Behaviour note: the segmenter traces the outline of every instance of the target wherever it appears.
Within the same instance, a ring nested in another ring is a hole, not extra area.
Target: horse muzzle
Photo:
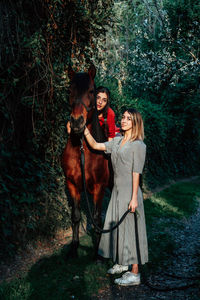
[[[83,132],[85,127],[86,121],[85,121],[83,116],[79,116],[78,118],[74,118],[72,115],[71,118],[70,123],[72,131],[76,134],[84,133]]]

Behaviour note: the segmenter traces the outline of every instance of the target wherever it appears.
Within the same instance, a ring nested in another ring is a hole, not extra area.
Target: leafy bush
[[[81,71],[91,63],[91,59],[95,50],[95,40],[102,38],[105,33],[105,27],[108,23],[108,17],[112,4],[112,0],[102,3],[102,1],[39,0],[33,1],[27,0],[21,1],[2,1],[0,8],[0,14],[2,29],[0,40],[1,45],[0,62],[1,75],[0,80],[0,100],[1,108],[0,112],[1,174],[0,182],[1,188],[0,219],[1,251],[3,255],[8,250],[9,254],[13,254],[17,248],[25,246],[29,240],[53,235],[60,227],[66,228],[70,226],[69,208],[65,191],[64,175],[61,166],[61,156],[67,140],[66,123],[70,110],[68,102],[68,86],[67,67],[70,62],[77,71]]]
[[[1,255],[7,251],[9,254],[13,254],[16,248],[25,246],[27,242],[38,236],[50,237],[54,233],[57,228],[65,228],[70,225],[69,220],[69,210],[67,204],[67,199],[64,192],[64,182],[61,183],[59,178],[55,169],[32,154],[19,152],[16,148],[9,152],[1,149],[1,155],[2,159],[1,166],[2,173],[0,180],[1,189],[0,193],[1,203],[0,201],[1,221],[0,233],[1,235]]]

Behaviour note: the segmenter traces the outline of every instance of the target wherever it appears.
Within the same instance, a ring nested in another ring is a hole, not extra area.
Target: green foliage
[[[147,149],[147,159],[145,171],[146,184],[151,187],[164,182],[172,177],[189,175],[199,171],[200,134],[199,103],[199,8],[198,1],[175,0],[119,1],[37,0],[13,1],[1,1],[0,14],[2,33],[0,39],[1,46],[0,63],[0,120],[2,169],[0,181],[1,187],[1,222],[0,229],[2,244],[1,251],[8,250],[13,253],[18,246],[28,243],[28,239],[55,232],[57,228],[69,226],[69,209],[64,191],[65,187],[61,163],[61,156],[67,140],[65,124],[70,112],[68,101],[68,84],[67,67],[70,62],[77,71],[82,71],[93,61],[97,67],[98,72],[97,85],[102,84],[110,88],[112,96],[111,103],[119,123],[122,106],[134,106],[140,110],[144,118]]]
[[[2,173],[0,179],[0,183],[1,189],[0,193],[1,229],[1,255],[5,254],[12,255],[18,247],[22,247],[37,235],[49,237],[54,233],[57,227],[67,227],[67,218],[69,221],[69,209],[67,209],[67,204],[66,197],[62,191],[61,184],[56,179],[57,174],[55,169],[32,154],[19,152],[19,150],[15,149],[11,152],[6,152],[2,148],[1,155],[2,159],[1,166]]]
[[[0,61],[1,76],[0,81],[0,110],[1,154],[2,158],[0,183],[1,187],[0,233],[1,237],[1,254],[14,254],[18,248],[26,245],[29,240],[44,237],[48,237],[55,233],[61,227],[65,228],[70,226],[69,208],[65,192],[64,176],[61,166],[61,157],[67,140],[66,127],[66,121],[69,116],[70,110],[68,102],[68,83],[67,68],[70,62],[77,71],[82,70],[90,64],[93,54],[96,50],[94,43],[97,38],[104,35],[112,2],[92,1],[49,0],[21,1],[2,1],[0,7],[0,15],[2,31],[0,39],[1,46]]]
[[[139,2],[137,0],[128,2],[120,1],[115,1],[113,12],[113,26],[108,30],[106,43],[108,48],[105,54],[102,50],[103,61],[102,66],[99,70],[99,82],[109,86],[114,96],[114,100],[111,104],[119,116],[119,112],[123,102],[139,109],[145,119],[145,132],[147,148],[146,179],[148,186],[156,185],[164,182],[169,178],[176,176],[185,176],[199,172],[200,132],[200,121],[199,116],[200,112],[199,99],[199,72],[200,68],[199,55],[199,17],[200,13],[198,1],[167,0],[163,1],[157,0],[151,0]]]

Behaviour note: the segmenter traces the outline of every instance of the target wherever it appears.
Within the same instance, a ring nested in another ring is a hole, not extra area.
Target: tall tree
[[[100,53],[103,57],[103,65],[100,76],[102,81],[107,81],[111,88],[115,85],[115,89],[118,85],[118,93],[114,92],[115,99],[114,108],[118,112],[123,104],[133,105],[142,110],[146,123],[146,140],[149,146],[148,157],[148,171],[152,177],[156,175],[157,179],[174,174],[187,174],[192,168],[197,170],[198,154],[200,147],[198,140],[200,135],[199,128],[199,76],[200,64],[199,60],[200,10],[197,0],[192,1],[178,0],[146,0],[140,1],[133,0],[129,1],[115,1],[113,11],[115,16],[112,28],[107,32],[107,51]]]

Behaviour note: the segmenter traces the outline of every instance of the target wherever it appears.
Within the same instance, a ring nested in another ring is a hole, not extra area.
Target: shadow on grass
[[[98,294],[98,290],[102,287],[110,286],[111,282],[110,276],[106,276],[107,267],[110,267],[109,261],[105,261],[100,264],[94,260],[94,249],[92,237],[88,235],[84,235],[80,240],[80,244],[78,250],[78,257],[76,258],[71,257],[70,253],[71,249],[71,245],[66,245],[61,249],[54,253],[52,256],[43,258],[33,265],[25,279],[25,284],[29,290],[28,296],[23,299],[28,299],[32,300],[39,299],[51,300],[82,299],[91,299],[93,294]],[[81,209],[84,216],[89,227],[91,226],[87,207],[85,203],[86,201],[82,201]],[[103,210],[104,215],[110,196],[109,190],[105,195],[106,201],[103,202],[105,206]],[[92,202],[90,198],[91,208],[92,206]],[[84,200],[84,194],[82,199]]]
[[[106,271],[108,266],[107,263],[103,264],[97,264],[93,259],[93,248],[89,237],[86,236],[81,239],[81,244],[78,251],[79,257],[77,258],[70,258],[68,255],[70,249],[70,245],[66,246],[61,250],[50,257],[42,259],[35,264],[28,273],[27,280],[30,284],[30,288],[32,291],[28,299],[46,299],[50,300],[63,299],[90,299],[91,295],[98,292],[98,290],[101,286],[105,286],[106,280],[109,285],[109,277],[105,278]]]

